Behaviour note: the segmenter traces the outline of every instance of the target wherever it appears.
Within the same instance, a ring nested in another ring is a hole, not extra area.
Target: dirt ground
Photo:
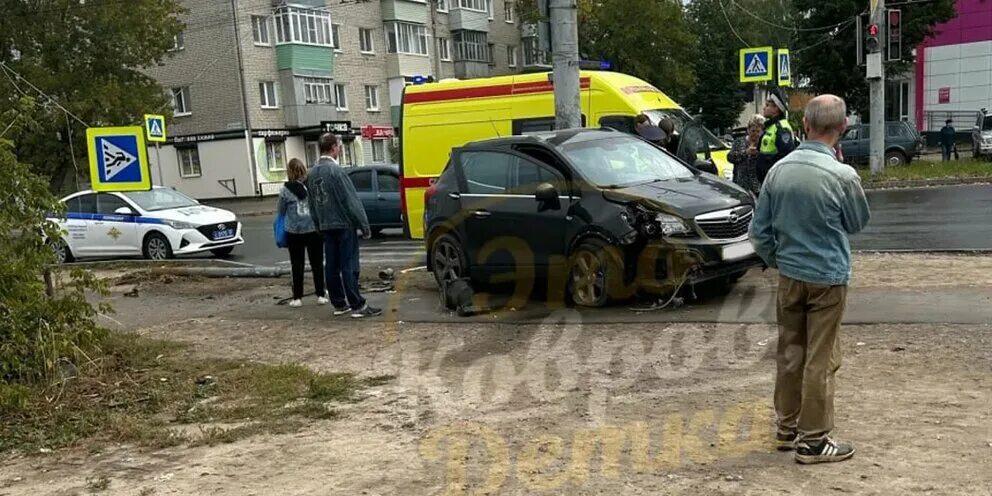
[[[438,324],[271,317],[261,318],[251,309],[273,304],[272,288],[287,281],[204,280],[142,281],[139,299],[118,297],[120,326],[146,335],[191,343],[203,355],[245,358],[274,363],[299,362],[319,370],[395,376],[389,384],[368,390],[360,402],[340,406],[342,417],[314,423],[296,434],[258,437],[221,446],[150,451],[123,446],[97,453],[76,449],[4,460],[0,473],[0,495],[89,494],[88,481],[108,477],[107,495],[514,494],[879,494],[992,495],[992,325],[905,324],[844,326],[843,363],[837,382],[835,435],[856,445],[858,452],[850,462],[804,467],[771,447],[775,326],[764,324],[583,324],[583,314],[564,308],[543,321],[524,324]],[[863,255],[857,258],[853,287],[984,288],[992,287],[992,257]],[[754,274],[741,281],[758,286],[772,284],[773,274]]]

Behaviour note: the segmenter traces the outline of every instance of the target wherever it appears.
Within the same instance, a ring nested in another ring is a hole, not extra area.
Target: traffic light
[[[867,36],[865,40],[865,46],[868,53],[876,53],[880,52],[879,29],[878,24],[872,23],[867,27]]]
[[[887,60],[892,61],[897,61],[902,59],[901,26],[901,9],[890,9],[887,13],[888,24],[887,35]]]

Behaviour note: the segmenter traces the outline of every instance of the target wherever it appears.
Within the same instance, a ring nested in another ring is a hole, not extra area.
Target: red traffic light
[[[889,10],[889,26],[896,27],[900,26],[901,16],[901,11],[897,10]]]
[[[868,28],[868,32],[869,36],[876,37],[878,36],[879,30],[878,25],[876,24],[870,24]]]

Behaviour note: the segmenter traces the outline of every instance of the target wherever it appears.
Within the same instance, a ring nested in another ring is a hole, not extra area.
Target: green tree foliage
[[[61,213],[61,205],[49,191],[47,181],[31,171],[29,166],[18,161],[14,154],[15,144],[9,138],[17,139],[33,130],[29,117],[33,103],[30,99],[20,99],[17,108],[0,114],[1,121],[15,123],[6,127],[5,138],[0,138],[0,221],[0,287],[0,410],[14,402],[22,384],[54,379],[61,367],[70,367],[92,352],[102,334],[93,321],[95,310],[85,299],[86,291],[101,288],[88,273],[74,272],[68,279],[68,284],[51,297],[47,296],[43,275],[47,267],[54,262],[54,254],[47,241],[61,238],[58,225],[46,221],[46,215]]]
[[[792,0],[798,16],[796,39],[799,47],[808,47],[794,56],[794,69],[800,77],[807,81],[811,90],[817,93],[833,93],[846,99],[849,108],[867,116],[868,100],[868,85],[863,68],[856,65],[856,37],[866,33],[854,33],[854,23],[845,24],[844,28],[827,32],[804,30],[817,27],[828,26],[854,19],[858,14],[867,11],[866,2],[859,0],[834,0],[827,2],[816,0]],[[886,72],[889,77],[905,73],[913,62],[912,50],[928,36],[932,34],[935,25],[954,18],[954,0],[935,0],[929,2],[903,6],[903,62],[886,63]]]
[[[688,31],[681,3],[671,1],[612,0],[578,0],[579,49],[583,58],[610,61],[618,71],[636,76],[649,82],[677,99],[685,95],[693,86],[695,82],[692,66],[692,59],[696,44],[696,37]],[[535,0],[517,0],[518,11],[525,22],[539,19]]]
[[[685,106],[693,113],[700,112],[707,127],[724,130],[734,127],[746,101],[750,100],[753,90],[753,85],[739,83],[739,50],[748,46],[771,46],[775,48],[789,48],[792,31],[780,27],[791,25],[791,7],[788,2],[780,0],[694,0],[686,6],[689,27],[699,40],[699,48],[694,60],[694,71],[698,82],[685,101]]]
[[[21,161],[32,164],[35,172],[49,179],[50,188],[58,192],[73,169],[72,151],[82,172],[86,169],[85,128],[31,88],[28,81],[52,97],[83,121],[92,126],[140,124],[144,113],[166,110],[169,104],[159,84],[141,72],[142,68],[159,63],[173,44],[173,38],[183,27],[177,16],[183,11],[175,0],[73,0],[0,0],[0,61],[25,78],[21,81],[10,71],[0,70],[0,113],[17,107],[19,98],[26,95],[38,98],[39,105],[33,112],[37,128],[18,141],[13,151]]]

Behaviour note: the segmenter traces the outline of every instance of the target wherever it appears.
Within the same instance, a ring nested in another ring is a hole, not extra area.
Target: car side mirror
[[[718,170],[715,164],[710,160],[697,159],[694,163],[694,167],[699,170],[705,172],[712,173],[710,174],[718,175]]]
[[[120,207],[116,209],[114,213],[117,215],[132,216],[136,215],[136,213],[129,207],[124,206],[126,207]]]
[[[551,183],[542,183],[537,186],[535,193],[535,200],[544,207],[552,209],[559,209],[560,205],[559,194],[556,188]]]

